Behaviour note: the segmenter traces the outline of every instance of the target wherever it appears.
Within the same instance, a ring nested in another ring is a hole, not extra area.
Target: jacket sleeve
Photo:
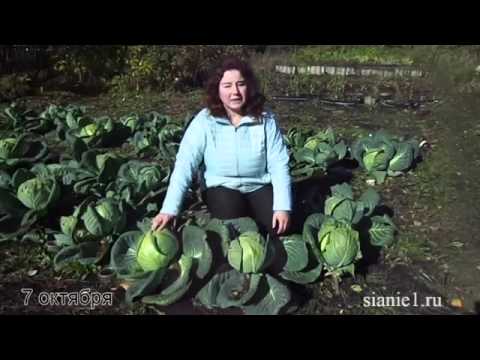
[[[289,170],[289,158],[288,151],[279,127],[273,114],[268,114],[265,119],[267,151],[267,170],[271,176],[273,191],[273,211],[292,211],[292,201],[291,178]]]
[[[186,193],[191,184],[193,177],[203,160],[206,143],[206,120],[205,111],[202,111],[193,119],[185,132],[178,151],[174,168],[170,180],[166,196],[164,200],[162,208],[160,212],[166,214],[177,215],[180,211]]]

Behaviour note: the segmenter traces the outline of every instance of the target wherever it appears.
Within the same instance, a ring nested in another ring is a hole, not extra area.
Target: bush
[[[185,88],[202,86],[212,66],[221,58],[226,55],[236,55],[244,58],[248,57],[250,49],[245,46],[235,45],[231,46],[211,45],[171,45],[145,46],[141,45],[128,47],[125,60],[126,68],[124,73],[112,79],[110,84],[115,92],[123,92],[133,90],[137,92],[141,90],[162,90],[174,88],[180,90]]]
[[[64,79],[65,86],[70,87],[79,86],[83,88],[102,88],[107,82],[112,77],[123,72],[125,65],[126,46],[63,46],[50,49],[52,66],[58,76]]]
[[[115,92],[124,93],[130,91],[164,90],[174,88],[179,90],[202,86],[212,65],[225,55],[235,55],[245,58],[252,52],[265,52],[265,45],[156,45],[122,46],[118,45],[104,46],[83,45],[81,46],[45,46],[42,53],[46,60],[46,65],[42,63],[42,69],[36,68],[35,73],[30,77],[37,87],[41,86],[48,90],[66,90],[81,91],[104,90],[108,87]],[[22,84],[26,81],[14,81]]]

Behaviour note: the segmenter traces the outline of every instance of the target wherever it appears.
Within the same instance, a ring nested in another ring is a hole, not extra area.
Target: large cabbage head
[[[97,132],[99,128],[97,124],[93,123],[82,128],[80,132],[80,136],[83,137],[89,137],[94,136]]]
[[[392,155],[391,151],[388,151],[386,144],[385,146],[367,147],[365,150],[363,157],[363,161],[365,168],[369,171],[383,171],[387,169],[390,160]]]
[[[16,156],[15,151],[15,147],[17,143],[17,139],[13,138],[8,138],[4,139],[0,139],[0,159],[8,159],[13,158]]]
[[[267,255],[267,244],[265,239],[260,233],[254,232],[245,232],[240,235],[238,239],[232,241],[228,253],[228,260],[231,266],[237,270],[244,273],[254,273],[259,272],[265,262]]]
[[[60,197],[60,188],[54,178],[42,178],[36,177],[22,183],[17,190],[17,197],[27,208],[35,210],[40,210],[45,208],[57,201]]]
[[[351,264],[360,257],[360,252],[359,233],[348,224],[330,219],[323,224],[318,234],[318,242],[322,258],[328,267],[334,269],[339,269]]]
[[[178,241],[175,235],[167,229],[160,231],[147,231],[139,240],[137,251],[137,261],[140,266],[145,272],[158,270],[158,269],[167,267],[171,261],[177,254],[179,247]]]
[[[336,194],[326,199],[325,204],[325,215],[333,216],[336,220],[343,220],[349,222],[353,222],[356,213],[357,205],[355,201],[349,198],[343,197]]]

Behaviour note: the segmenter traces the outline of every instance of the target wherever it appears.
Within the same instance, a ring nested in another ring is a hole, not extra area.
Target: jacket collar
[[[245,124],[259,123],[259,122],[250,116],[244,116],[241,120],[239,124],[239,127]],[[216,122],[223,125],[229,125],[233,126],[229,120],[230,119],[228,119],[224,117],[213,117]]]

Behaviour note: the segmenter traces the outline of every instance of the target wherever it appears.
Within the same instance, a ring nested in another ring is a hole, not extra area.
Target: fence
[[[292,75],[297,74],[318,75],[322,75],[326,74],[330,75],[349,76],[355,75],[356,76],[379,76],[384,78],[399,77],[422,77],[425,75],[424,71],[406,66],[388,65],[355,66],[330,66],[326,65],[322,66],[281,66],[279,65],[274,68],[278,72]]]

